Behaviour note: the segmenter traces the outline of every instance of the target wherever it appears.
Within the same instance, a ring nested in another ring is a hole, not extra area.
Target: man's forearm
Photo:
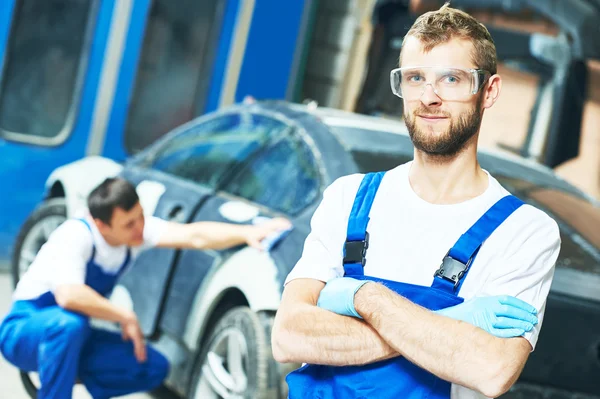
[[[291,363],[305,363],[341,366],[346,365],[362,365],[397,356],[397,352],[390,347],[377,333],[371,326],[358,319],[339,315],[308,304],[300,304],[292,311],[277,314],[272,337],[273,352],[276,360],[280,362]]]
[[[519,359],[510,359],[506,354],[511,344],[514,348],[515,341],[496,338],[482,330],[469,324],[438,315],[413,303],[379,284],[370,283],[363,286],[357,293],[355,299],[355,306],[358,312],[392,348],[414,363],[445,380],[477,390],[488,396],[497,396],[515,381],[509,381],[519,374],[523,365]]]
[[[244,225],[240,225],[216,222],[197,222],[188,226],[192,231],[192,242],[195,249],[224,249],[243,244],[247,241],[246,240],[248,229],[252,229],[254,226]]]
[[[115,322],[124,323],[135,316],[131,311],[117,307],[108,300],[100,295],[87,285],[80,284],[74,285],[66,285],[58,287],[55,291],[55,297],[59,306],[65,309],[81,313],[91,317]]]

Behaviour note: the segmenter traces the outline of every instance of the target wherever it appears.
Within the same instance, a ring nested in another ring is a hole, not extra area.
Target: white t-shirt
[[[408,177],[411,161],[385,173],[371,208],[368,229],[370,239],[366,257],[365,275],[418,285],[430,286],[444,256],[460,237],[495,203],[509,193],[489,174],[489,185],[485,192],[477,197],[458,204],[438,205],[426,202],[413,191]],[[522,206],[497,228],[481,248],[460,290],[460,296],[467,300],[476,296],[510,295],[525,301],[538,309],[539,324],[524,337],[535,347],[540,329],[560,247],[559,229],[555,221],[539,209],[527,204]],[[325,190],[323,200],[313,216],[311,223],[312,229],[305,242],[302,256],[288,276],[285,283],[298,278],[313,278],[324,282],[343,275],[343,247],[346,237],[347,221],[363,175],[356,174],[339,178]],[[460,386],[452,385],[452,399],[485,398],[481,394]]]
[[[127,250],[127,246],[110,246],[101,235],[88,212],[83,210],[78,217],[85,217],[92,230],[92,234],[82,221],[74,219],[67,220],[51,233],[47,241],[42,247],[27,271],[20,280],[13,295],[14,300],[33,299],[49,291],[53,292],[57,286],[64,284],[84,284],[86,275],[86,266],[92,254],[92,249],[95,245],[94,262],[108,274],[116,274],[125,261]],[[131,259],[130,264],[141,251],[157,244],[164,229],[166,221],[152,216],[146,216],[143,235],[144,239],[142,246],[131,248]]]

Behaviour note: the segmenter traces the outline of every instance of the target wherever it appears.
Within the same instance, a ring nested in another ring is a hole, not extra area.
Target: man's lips
[[[447,117],[440,115],[416,115],[419,117],[424,120],[434,122],[443,120],[447,119]]]

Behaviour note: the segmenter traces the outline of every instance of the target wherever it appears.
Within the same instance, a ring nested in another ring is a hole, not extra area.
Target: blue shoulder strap
[[[95,251],[96,251],[94,242],[93,235],[91,227],[87,221],[83,218],[79,218],[78,220],[79,220],[84,223],[84,224],[90,232],[90,233],[92,236],[92,253],[90,258],[88,261],[88,263],[93,261],[95,256]]]
[[[131,248],[129,247],[127,247],[127,251],[125,259],[123,263],[120,267],[118,274],[122,274],[131,259]]]
[[[95,245],[93,239],[93,235],[91,227],[86,219],[82,218],[79,218],[80,221],[83,222],[92,235],[92,254],[89,261],[87,262],[91,262],[94,260],[95,254],[96,248],[95,250]],[[131,259],[131,250],[128,246],[125,259],[123,263],[120,267],[119,269],[119,273],[123,273],[122,272],[125,268]]]
[[[366,262],[365,256],[369,241],[369,235],[367,231],[367,227],[369,220],[369,215],[373,201],[385,172],[379,172],[375,173],[370,173],[365,175],[357,192],[348,221],[347,230],[347,236],[344,248],[344,256],[343,263],[345,275],[364,275],[363,269]]]
[[[444,258],[440,267],[434,275],[434,279],[432,287],[444,290],[452,294],[457,295],[476,255],[482,245],[501,224],[516,210],[525,203],[513,195],[508,195],[499,200],[482,215],[457,241]]]

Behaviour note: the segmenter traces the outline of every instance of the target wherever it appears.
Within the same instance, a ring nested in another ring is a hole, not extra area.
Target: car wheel
[[[301,364],[289,363],[280,363],[275,360],[272,355],[271,339],[271,335],[273,327],[274,317],[274,313],[261,312],[259,315],[265,329],[266,335],[266,340],[269,350],[269,378],[270,398],[284,399],[288,397],[288,386],[285,377],[291,372],[301,367]]]
[[[247,307],[235,307],[224,314],[220,320],[216,323],[206,339],[192,375],[192,382],[188,397],[190,399],[266,399],[271,397],[269,386],[269,364],[271,356],[270,348],[267,344],[265,330],[257,314]]]
[[[38,251],[47,240],[51,232],[67,219],[67,215],[66,202],[64,198],[55,198],[44,202],[29,216],[23,225],[17,237],[13,253],[11,269],[13,284],[15,287],[21,277],[29,267],[33,261]]]

